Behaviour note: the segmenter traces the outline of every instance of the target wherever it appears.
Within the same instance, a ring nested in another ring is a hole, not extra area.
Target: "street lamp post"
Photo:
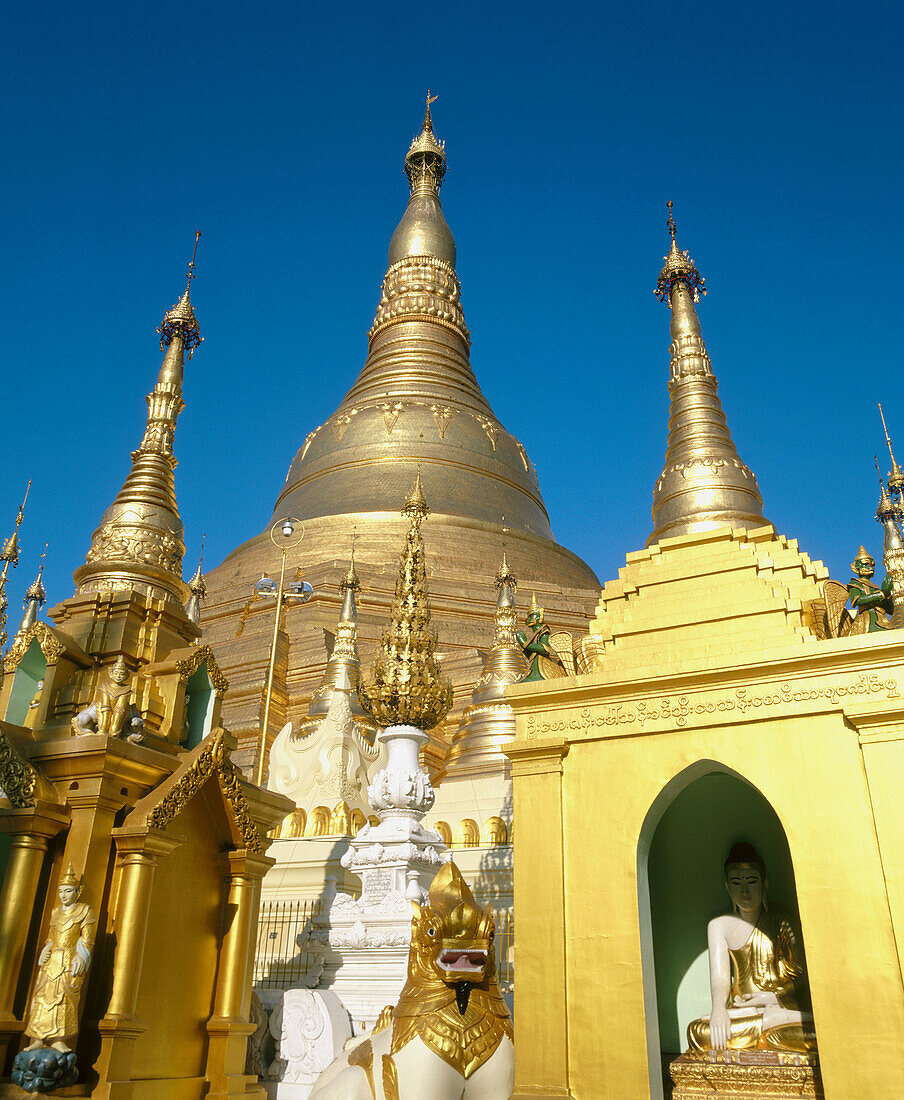
[[[257,785],[262,786],[266,755],[266,745],[278,635],[283,605],[289,602],[306,603],[314,592],[311,585],[304,581],[291,583],[287,590],[285,586],[285,574],[288,549],[298,546],[304,537],[304,527],[300,520],[293,517],[286,517],[273,524],[269,533],[271,541],[281,550],[282,555],[280,576],[278,585],[265,573],[255,585],[255,593],[260,598],[274,598],[276,602],[276,611],[270,655],[260,747],[256,778]],[[298,537],[293,539],[296,530],[300,530]],[[279,529],[279,541],[274,535]]]

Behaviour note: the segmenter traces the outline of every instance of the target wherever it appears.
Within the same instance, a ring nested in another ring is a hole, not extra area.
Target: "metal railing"
[[[268,989],[288,989],[299,984],[302,978],[307,972],[311,959],[310,953],[298,944],[298,937],[320,910],[320,901],[302,900],[277,901],[263,901],[260,908],[253,976],[253,987]]]
[[[260,910],[253,975],[253,987],[265,989],[288,989],[299,984],[308,971],[311,961],[311,952],[298,945],[298,939],[308,924],[320,912],[320,902],[308,900],[263,901]],[[506,911],[496,911],[496,934],[494,943],[498,976],[502,992],[511,992],[514,988],[514,914]]]

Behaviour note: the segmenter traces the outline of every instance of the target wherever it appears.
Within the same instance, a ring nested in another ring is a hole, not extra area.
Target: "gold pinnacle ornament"
[[[664,538],[713,529],[725,525],[742,528],[765,527],[768,523],[762,513],[762,498],[754,475],[741,460],[731,436],[717,392],[717,383],[703,339],[695,304],[706,291],[703,278],[688,253],[680,251],[676,242],[676,229],[670,200],[668,226],[672,243],[657,281],[656,296],[671,307],[670,396],[669,433],[664,467],[654,489],[652,513],[654,529],[647,542],[648,546]]]
[[[0,573],[0,650],[4,647],[8,637],[6,629],[8,604],[5,587],[9,567],[17,567],[19,554],[18,539],[18,532],[24,517],[24,510],[31,483],[30,479],[23,500],[18,511],[13,534],[10,538],[4,541],[0,555],[2,566]]]
[[[148,412],[146,430],[138,449],[132,453],[132,468],[114,501],[105,512],[95,533],[84,565],[77,568],[74,577],[80,593],[113,590],[141,592],[185,606],[190,591],[182,579],[182,563],[185,550],[183,538],[184,531],[175,496],[173,443],[177,419],[184,407],[182,392],[184,358],[190,356],[202,340],[190,300],[198,232],[185,290],[179,301],[167,312],[157,331],[161,334],[160,347],[166,352],[154,390],[147,396]]]
[[[380,726],[411,725],[423,730],[432,729],[443,720],[451,707],[453,699],[452,684],[441,673],[435,653],[436,637],[430,625],[430,610],[423,546],[420,525],[429,513],[418,472],[415,484],[405,503],[402,514],[409,518],[410,526],[401,560],[390,624],[382,639],[380,652],[374,660],[368,677],[358,690],[361,704]]]

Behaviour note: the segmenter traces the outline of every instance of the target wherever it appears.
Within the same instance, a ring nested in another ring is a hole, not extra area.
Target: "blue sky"
[[[193,298],[205,339],[187,370],[176,475],[191,574],[205,529],[208,567],[264,527],[295,449],[334,409],[362,365],[391,235],[408,199],[401,159],[420,122],[425,89],[440,93],[433,114],[450,163],[441,198],[456,240],[475,373],[498,415],[535,461],[555,535],[607,579],[650,532],[650,494],[665,454],[669,311],[651,293],[667,246],[665,200],[674,199],[680,244],[696,259],[711,291],[698,310],[740,456],[758,475],[768,518],[843,580],[860,541],[880,555],[873,456],[884,444],[875,404],[881,399],[904,462],[900,332],[904,230],[900,5],[634,5],[430,2],[411,4],[31,4],[6,10],[0,84],[5,119],[0,187],[5,352],[0,530],[6,536],[28,477],[35,480],[21,537],[22,560],[8,588],[12,623],[47,538],[49,602],[67,597],[100,516],[125,477],[160,360],[155,326],[180,293],[196,227],[202,230]]]

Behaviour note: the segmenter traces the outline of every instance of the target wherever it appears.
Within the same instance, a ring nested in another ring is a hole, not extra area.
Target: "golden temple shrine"
[[[904,1082],[904,813],[899,792],[904,778],[904,474],[895,462],[879,493],[885,582],[862,546],[845,585],[770,524],[755,477],[733,444],[697,311],[705,280],[678,240],[669,202],[670,243],[656,293],[670,311],[669,429],[648,539],[602,587],[590,566],[555,541],[533,463],[487,403],[472,369],[453,238],[439,199],[447,164],[428,96],[425,118],[403,161],[411,195],[393,235],[364,365],[333,415],[302,439],[266,528],[209,572],[183,580],[184,541],[173,470],[184,373],[201,339],[189,283],[158,329],[162,359],[131,468],[74,573],[76,592],[42,617],[42,571],[27,592],[23,619],[9,641],[5,581],[17,563],[24,504],[0,553],[0,859],[0,1097],[60,1095],[125,1100],[344,1097],[572,1097],[576,1100],[888,1099]]]

